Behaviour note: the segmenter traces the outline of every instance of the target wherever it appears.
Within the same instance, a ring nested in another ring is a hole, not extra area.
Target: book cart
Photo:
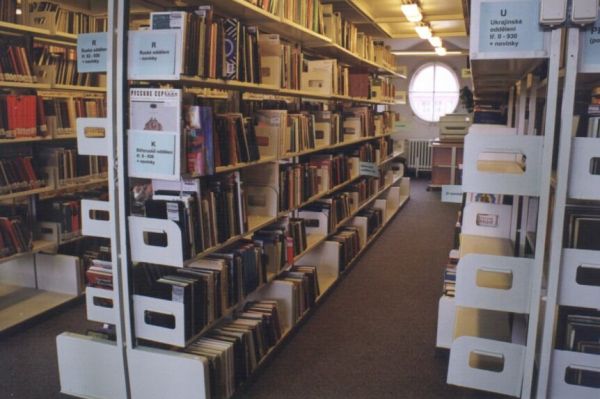
[[[251,201],[246,209],[248,224],[241,232],[190,257],[186,256],[181,226],[173,221],[132,214],[130,196],[132,187],[142,179],[152,180],[153,190],[195,190],[195,184],[206,177],[189,174],[176,167],[167,173],[145,170],[135,166],[136,142],[131,139],[140,133],[129,129],[128,111],[130,106],[129,87],[171,87],[189,91],[213,89],[220,94],[203,96],[217,109],[239,110],[245,103],[275,101],[297,104],[303,102],[363,104],[371,106],[394,104],[392,99],[368,99],[303,90],[284,89],[264,84],[186,76],[178,72],[166,73],[128,67],[127,62],[110,62],[116,59],[124,60],[137,50],[133,42],[148,43],[147,38],[158,40],[174,36],[175,31],[129,31],[131,11],[148,14],[153,11],[169,11],[170,2],[108,2],[109,17],[108,112],[107,119],[78,119],[79,150],[109,156],[110,202],[85,202],[86,209],[108,210],[110,222],[85,220],[84,233],[111,238],[115,290],[88,289],[87,307],[89,319],[117,326],[116,342],[65,333],[58,336],[57,343],[62,392],[79,397],[108,398],[206,398],[211,397],[209,365],[205,358],[186,352],[188,346],[211,330],[235,318],[248,301],[276,300],[282,328],[281,337],[257,362],[249,375],[254,374],[298,328],[309,317],[314,306],[299,312],[294,290],[290,285],[279,284],[278,277],[295,266],[316,267],[320,292],[315,301],[317,306],[409,200],[410,180],[404,176],[403,165],[397,161],[400,152],[394,152],[370,166],[381,181],[376,191],[352,207],[351,211],[332,226],[324,219],[302,209],[314,202],[342,191],[361,179],[361,162],[354,162],[348,179],[286,209],[281,209],[277,202],[280,194],[279,169],[281,163],[296,164],[305,156],[331,151],[342,152],[360,145],[389,137],[393,132],[355,138],[332,145],[322,144],[295,153],[283,152],[275,145],[261,145],[259,160],[216,167],[215,176],[229,175],[242,182],[248,195],[259,200]],[[291,258],[281,270],[268,274],[258,285],[199,331],[191,335],[187,332],[185,303],[145,295],[136,290],[133,273],[144,264],[161,265],[175,272],[231,246],[286,217],[312,220],[306,231],[306,247]],[[402,77],[385,65],[380,65],[356,55],[322,35],[242,0],[208,1],[219,13],[259,27],[261,31],[277,34],[322,58],[330,57],[349,65],[363,68],[374,74]],[[332,239],[343,226],[356,226],[361,247],[341,270],[340,243]],[[369,220],[359,213],[372,208],[378,208],[384,218],[374,230]],[[106,130],[106,136],[101,139],[84,138],[87,128]],[[95,298],[108,298],[114,303],[111,309],[96,306]],[[168,318],[167,325],[154,322],[153,317]],[[163,237],[159,244],[148,239],[153,234]],[[279,142],[280,137],[269,137],[268,143]],[[175,132],[175,149],[181,148]]]
[[[32,159],[37,177],[36,181],[12,183],[3,167],[3,182],[0,191],[0,203],[3,221],[11,220],[20,209],[26,209],[26,216],[21,220],[31,235],[21,248],[8,255],[4,253],[7,237],[4,236],[0,261],[0,335],[30,320],[80,297],[83,291],[82,268],[80,257],[59,253],[68,245],[75,245],[83,239],[80,228],[64,229],[60,222],[47,220],[48,216],[40,207],[41,201],[60,201],[61,196],[83,193],[106,185],[107,172],[98,170],[85,175],[69,176],[62,174],[55,154],[42,159],[42,153],[64,146],[71,146],[76,137],[75,132],[68,122],[60,123],[57,116],[47,114],[42,121],[33,121],[37,131],[23,133],[23,123],[30,123],[21,115],[15,122],[14,132],[9,133],[9,126],[2,126],[0,137],[1,161],[25,154]],[[19,101],[25,97],[41,99],[49,101],[60,100],[69,108],[69,119],[74,120],[75,103],[84,99],[104,100],[106,90],[100,77],[96,86],[68,83],[64,75],[60,78],[57,73],[58,65],[39,65],[31,58],[32,53],[18,57],[22,67],[28,65],[29,72],[5,70],[0,82],[1,96],[14,97]],[[57,11],[47,12],[46,24],[40,24],[37,12],[29,10],[30,1],[21,1],[21,9],[12,20],[0,20],[0,35],[3,41],[3,57],[9,57],[6,48],[13,44],[39,48],[51,46],[64,52],[74,51],[77,43],[77,35],[67,31],[64,26],[54,23]],[[61,4],[61,10],[104,19],[104,11],[93,6],[82,8],[75,3]]]
[[[484,99],[489,94],[511,91],[508,126],[486,125],[473,125],[465,139],[463,181],[466,203],[463,211],[454,298],[445,296],[440,299],[437,346],[450,348],[448,383],[518,397],[528,398],[534,395],[535,371],[540,365],[536,359],[541,291],[546,247],[544,240],[540,238],[532,251],[528,240],[537,232],[545,232],[548,224],[547,216],[550,205],[552,161],[561,51],[562,29],[543,30],[535,17],[529,21],[521,20],[520,15],[539,16],[540,1],[508,1],[480,0],[472,3],[470,55],[476,98]],[[492,194],[498,199],[493,204],[473,201],[473,193]],[[509,34],[499,33],[497,26],[514,27]],[[539,102],[544,103],[543,119],[536,110]],[[547,76],[535,76],[546,68]]]

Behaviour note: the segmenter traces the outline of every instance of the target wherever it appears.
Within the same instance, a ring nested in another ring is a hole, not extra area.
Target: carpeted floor
[[[445,385],[447,360],[434,356],[438,299],[441,291],[443,266],[452,245],[453,229],[458,206],[439,202],[439,192],[426,192],[427,182],[413,180],[410,201],[330,295],[291,339],[238,398],[378,398],[493,398],[500,397]],[[76,305],[39,323],[25,331],[0,340],[0,398],[65,398],[59,392],[55,339],[56,335],[64,331],[81,332],[87,328],[84,305]]]

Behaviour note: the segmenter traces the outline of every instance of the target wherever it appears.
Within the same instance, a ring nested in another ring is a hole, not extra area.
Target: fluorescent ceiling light
[[[423,17],[419,8],[417,4],[405,4],[401,6],[401,10],[409,22],[420,22],[423,18]]]
[[[438,36],[433,36],[428,39],[430,43],[432,46],[437,48],[442,46],[442,41],[440,37]]]
[[[448,52],[447,51],[444,47],[437,47],[436,46],[435,51],[439,56],[443,56],[447,55]]]
[[[432,37],[432,32],[429,26],[416,26],[415,29],[416,32],[421,39],[428,39]]]
[[[439,52],[435,51],[409,51],[394,50],[390,52],[397,56],[437,56]],[[446,49],[445,55],[467,55],[467,52],[463,53],[462,51],[447,51]],[[438,49],[437,47],[436,50]]]

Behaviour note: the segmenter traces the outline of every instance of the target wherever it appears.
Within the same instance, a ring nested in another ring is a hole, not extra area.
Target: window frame
[[[408,100],[412,113],[420,120],[429,123],[439,123],[439,118],[435,121],[435,103],[436,93],[452,94],[456,93],[456,103],[453,109],[448,113],[451,113],[455,111],[459,105],[460,101],[460,81],[458,76],[454,69],[444,62],[436,61],[430,61],[421,65],[412,75],[408,87]],[[437,67],[443,68],[449,72],[454,79],[457,88],[456,92],[436,90],[435,84],[436,80]],[[417,112],[416,107],[413,103],[413,93],[425,95],[431,95],[432,110],[431,111],[431,117],[426,119],[421,115],[421,112]],[[433,68],[433,87],[432,91],[417,91],[412,89],[415,81],[424,70],[429,68]]]

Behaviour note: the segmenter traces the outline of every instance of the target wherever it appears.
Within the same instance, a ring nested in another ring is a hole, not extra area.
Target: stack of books
[[[210,397],[214,399],[226,399],[232,396],[238,386],[247,380],[270,349],[281,339],[282,330],[277,301],[267,300],[262,300],[255,302],[249,302],[243,311],[237,314],[235,318],[211,330],[186,348],[186,352],[205,359],[210,371],[208,384],[211,386]]]
[[[10,256],[14,254],[30,251],[33,245],[33,237],[31,229],[27,227],[29,212],[26,206],[9,207],[3,206],[0,209],[0,214],[3,215],[0,219],[0,258]]]

